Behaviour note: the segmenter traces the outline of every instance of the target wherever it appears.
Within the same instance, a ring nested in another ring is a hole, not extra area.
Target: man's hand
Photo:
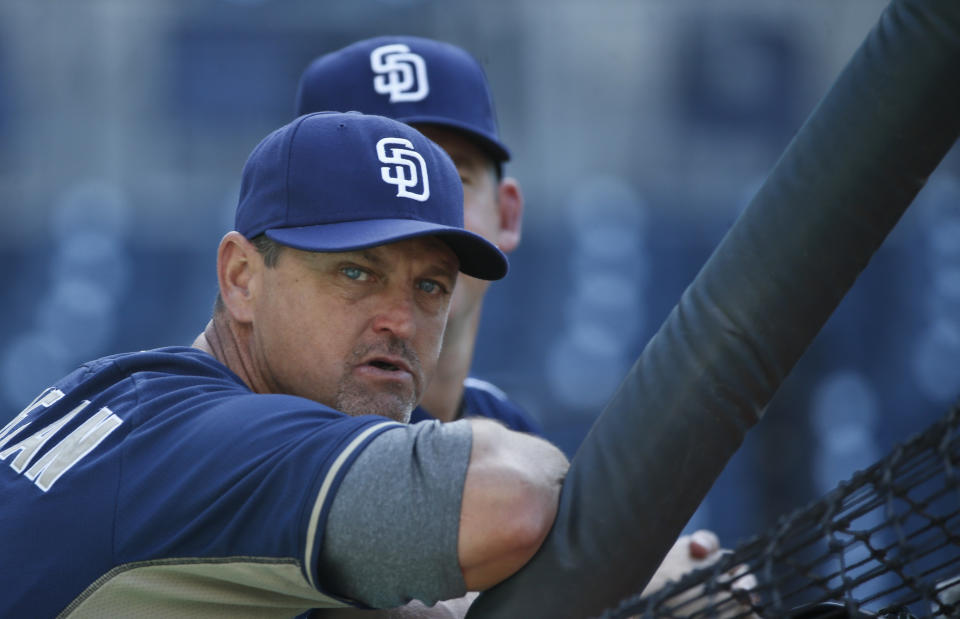
[[[346,608],[342,609],[316,610],[310,615],[311,619],[462,619],[473,600],[478,594],[474,592],[470,592],[464,597],[451,600],[442,601],[431,607],[427,607],[418,601],[414,601],[402,607],[390,609],[372,610],[362,610]]]
[[[727,552],[721,548],[716,534],[707,530],[699,530],[688,536],[681,536],[672,547],[642,593],[643,596],[650,595],[670,582],[679,580],[689,572],[712,565]],[[670,608],[676,609],[678,616],[688,616],[709,607],[715,609],[715,617],[742,616],[749,608],[741,602],[757,584],[754,575],[746,573],[747,567],[740,564],[727,573],[729,585],[734,594],[742,592],[743,596],[720,593],[709,596],[703,596],[703,586],[700,585],[670,598],[668,604]]]

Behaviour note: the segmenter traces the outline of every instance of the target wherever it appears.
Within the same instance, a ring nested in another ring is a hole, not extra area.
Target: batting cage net
[[[843,482],[823,498],[781,519],[769,532],[748,539],[715,564],[692,573],[645,598],[632,597],[601,615],[605,618],[645,617],[787,617],[799,619],[859,617],[960,617],[960,421],[960,409],[956,408],[917,436],[895,448],[887,457]]]

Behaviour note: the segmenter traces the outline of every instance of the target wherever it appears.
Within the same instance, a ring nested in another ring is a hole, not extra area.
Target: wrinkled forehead
[[[367,250],[381,250],[377,254],[386,259],[404,259],[419,260],[435,264],[454,273],[459,271],[460,261],[454,249],[442,235],[427,235],[397,241],[373,247]]]

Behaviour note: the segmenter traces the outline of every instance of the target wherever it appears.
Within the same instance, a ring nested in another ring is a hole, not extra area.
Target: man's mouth
[[[394,364],[384,361],[379,360],[375,360],[368,363],[373,366],[379,369],[390,371],[399,371],[401,368]]]
[[[391,355],[382,355],[367,359],[362,365],[374,368],[380,371],[403,373],[414,375],[410,363],[399,356]]]

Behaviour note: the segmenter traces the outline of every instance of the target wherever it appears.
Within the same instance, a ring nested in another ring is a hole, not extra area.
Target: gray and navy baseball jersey
[[[372,442],[429,429],[397,424],[380,416],[348,416],[301,397],[252,393],[235,374],[201,350],[177,347],[107,357],[88,363],[47,389],[0,430],[0,539],[1,617],[101,616],[183,616],[216,610],[234,616],[292,616],[311,608],[351,604],[328,591],[318,568],[328,516],[344,476]],[[462,457],[464,471],[469,450],[468,430]],[[454,536],[449,554],[456,561]]]

